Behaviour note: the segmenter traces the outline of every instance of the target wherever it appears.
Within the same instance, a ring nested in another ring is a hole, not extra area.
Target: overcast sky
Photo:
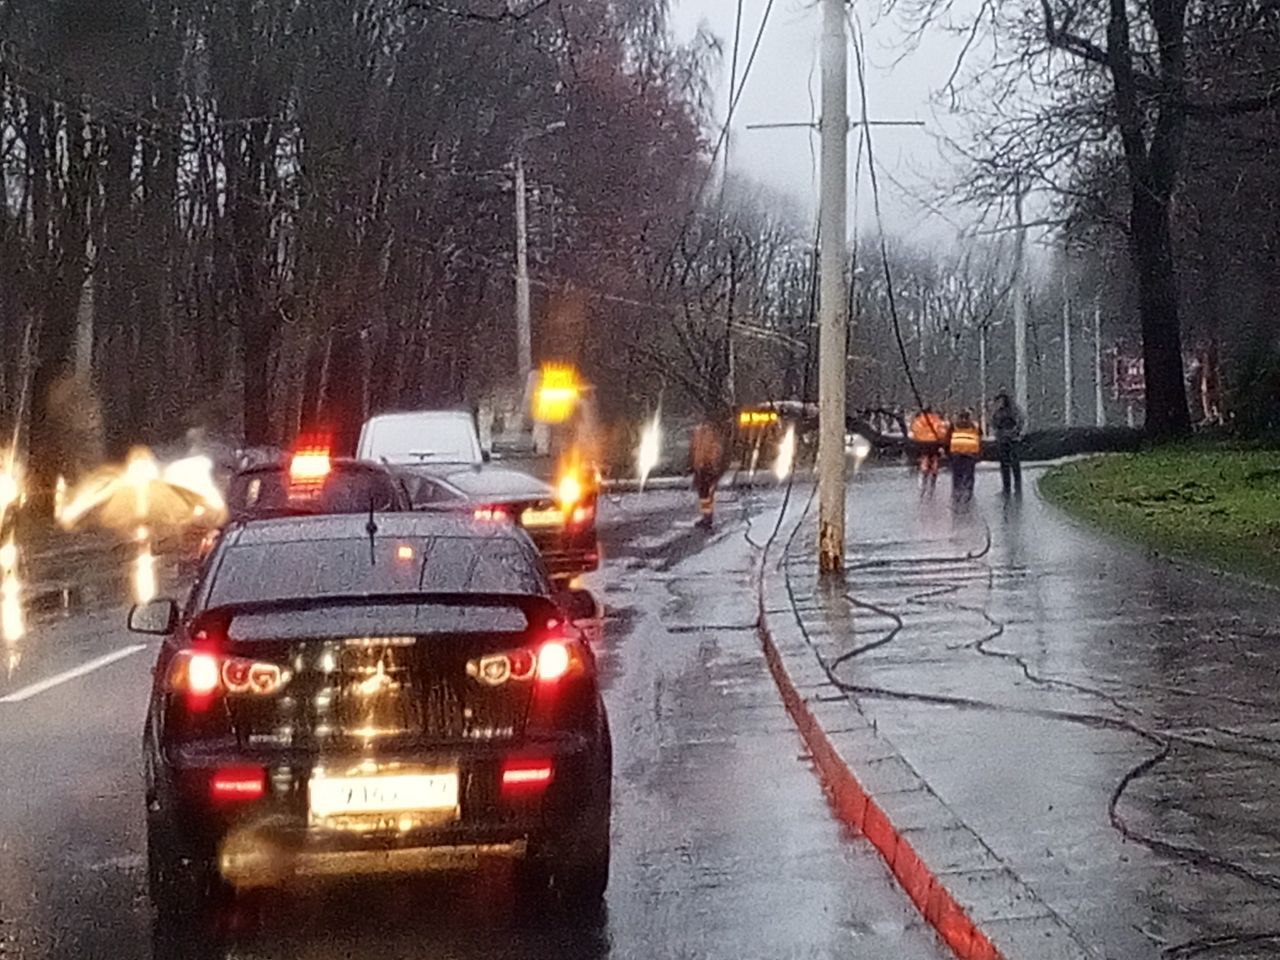
[[[814,136],[812,155],[805,130],[747,131],[747,123],[808,121],[820,98],[817,62],[822,13],[815,0],[776,0],[754,65],[734,118],[731,167],[794,197],[797,203],[811,210],[817,201],[814,165],[818,137]],[[946,116],[931,104],[931,95],[945,83],[954,62],[955,48],[950,38],[937,38],[896,64],[905,40],[895,23],[872,23],[863,13],[869,53],[868,98],[871,118],[924,120],[935,133]],[[873,131],[877,159],[882,169],[904,184],[907,192],[882,178],[882,200],[890,231],[923,243],[948,239],[954,232],[945,221],[931,214],[907,194],[931,195],[931,182],[946,176],[946,168],[933,139],[926,131],[910,128],[883,128]],[[724,118],[737,0],[674,0],[673,25],[680,38],[689,38],[702,23],[722,40],[726,51],[719,79],[718,114]],[[745,63],[768,0],[744,0],[740,66]],[[868,180],[863,172],[859,218],[865,229],[873,223]],[[850,116],[861,116],[856,84],[850,83]],[[851,169],[856,150],[856,132],[850,142]],[[962,211],[949,212],[957,219],[967,219]]]

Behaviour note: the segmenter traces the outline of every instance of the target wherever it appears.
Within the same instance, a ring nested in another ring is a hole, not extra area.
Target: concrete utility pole
[[[1074,402],[1071,324],[1071,309],[1070,300],[1067,294],[1066,284],[1064,281],[1063,324],[1063,357],[1064,379],[1064,425],[1068,428],[1072,427]]]
[[[848,58],[844,0],[823,0],[821,159],[820,239],[820,353],[818,473],[819,503],[818,555],[820,573],[843,575],[845,551],[845,445],[846,415],[847,294],[845,273],[847,240]]]
[[[1016,237],[1014,295],[1013,312],[1015,343],[1015,374],[1014,378],[1015,400],[1025,417],[1029,417],[1026,343],[1027,309],[1025,281],[1026,277],[1026,230],[1023,217],[1024,192],[1020,182],[1016,186],[1015,210],[1017,231]]]
[[[988,326],[986,322],[979,327],[979,366],[980,384],[979,421],[980,429],[983,435],[987,435],[987,411],[989,406],[988,393],[987,345]]]
[[[1095,306],[1093,324],[1095,411],[1095,425],[1100,428],[1106,426],[1106,413],[1104,400],[1103,379],[1103,355],[1101,337],[1101,312],[1100,299],[1095,299]]]
[[[526,177],[522,149],[515,160],[516,244],[516,315],[519,381],[525,383],[533,369],[531,335],[531,305],[530,282],[528,269]]]

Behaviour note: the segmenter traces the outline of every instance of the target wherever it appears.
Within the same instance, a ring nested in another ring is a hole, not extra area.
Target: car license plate
[[[348,818],[433,812],[442,814],[457,813],[459,798],[459,778],[457,772],[437,773],[402,773],[349,776],[313,776],[310,782],[309,799],[312,820],[321,822]]]
[[[537,528],[558,527],[563,525],[563,513],[557,508],[539,509],[531,508],[525,510],[522,515],[522,525],[527,528]]]

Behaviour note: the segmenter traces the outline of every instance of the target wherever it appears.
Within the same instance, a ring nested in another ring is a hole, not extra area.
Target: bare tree
[[[993,63],[950,90],[956,104],[976,111],[975,136],[963,147],[972,173],[970,197],[990,203],[1004,202],[1020,180],[1051,190],[1060,206],[1089,201],[1090,180],[1080,178],[1081,171],[1104,165],[1106,156],[1118,154],[1123,160],[1128,196],[1125,224],[1137,290],[1147,382],[1147,430],[1154,437],[1185,435],[1190,426],[1183,380],[1179,277],[1170,213],[1185,165],[1188,124],[1218,123],[1252,113],[1274,111],[1280,102],[1280,66],[1268,63],[1225,96],[1217,79],[1231,72],[1231,49],[1196,35],[1191,26],[1232,9],[1246,30],[1274,29],[1278,10],[1267,0],[1190,4],[1188,0],[1045,0],[1015,4],[984,3],[976,14],[967,14],[949,0],[901,0],[897,5],[918,32],[947,22],[967,35],[966,53],[972,56],[983,37]]]

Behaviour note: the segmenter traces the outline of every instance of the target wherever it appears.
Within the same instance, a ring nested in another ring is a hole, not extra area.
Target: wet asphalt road
[[[769,958],[940,958],[947,955],[922,924],[866,841],[842,834],[832,818],[764,666],[755,632],[749,535],[761,541],[773,528],[780,496],[775,492],[726,504],[721,530],[710,537],[688,527],[689,496],[678,492],[625,497],[606,506],[602,523],[607,566],[589,582],[610,610],[600,653],[615,741],[614,869],[605,921],[589,930],[518,918],[505,877],[368,885],[271,902],[222,953],[227,957],[300,958]],[[0,953],[3,960],[58,958],[144,958],[152,954],[145,874],[138,743],[153,649],[144,649],[27,698],[32,685],[130,646],[119,610],[95,609],[65,618],[46,618],[5,655],[10,671],[0,671]]]

